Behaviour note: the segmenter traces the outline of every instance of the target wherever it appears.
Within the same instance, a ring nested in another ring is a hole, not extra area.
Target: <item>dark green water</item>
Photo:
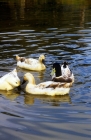
[[[15,56],[17,54],[21,56],[38,58],[41,53],[45,54],[46,58],[46,62],[45,63],[47,67],[46,71],[38,73],[33,71],[37,83],[38,83],[51,79],[50,74],[53,62],[58,62],[62,63],[65,59],[69,64],[73,72],[75,77],[75,81],[68,96],[63,96],[52,97],[42,96],[35,96],[29,95],[22,93],[4,92],[0,92],[0,140],[5,140],[9,139],[18,140],[67,140],[91,140],[91,87],[90,89],[91,83],[91,2],[88,0],[87,1],[81,0],[78,2],[74,0],[73,1],[69,0],[60,1],[54,0],[37,1],[31,0],[0,0],[0,76],[12,70],[16,67],[16,63]]]

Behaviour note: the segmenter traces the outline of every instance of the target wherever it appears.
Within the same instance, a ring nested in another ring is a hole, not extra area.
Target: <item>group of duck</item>
[[[74,81],[74,76],[72,72],[69,67],[67,62],[64,62],[62,65],[58,63],[54,63],[52,67],[51,76],[52,77],[50,81],[43,82],[36,85],[35,79],[33,75],[29,72],[24,74],[23,79],[25,81],[27,81],[27,83],[24,90],[25,90],[26,93],[38,95],[48,95],[52,96],[59,95],[63,95],[68,94],[72,85]],[[29,58],[21,57],[17,55],[16,56],[17,66],[24,69],[35,71],[41,71],[46,69],[46,66],[44,64],[45,57],[43,54],[39,56],[39,59]],[[21,86],[21,82],[19,77],[18,76],[16,67],[14,70],[6,74],[2,77],[0,79],[0,90],[7,90],[5,91],[11,90],[17,87]]]

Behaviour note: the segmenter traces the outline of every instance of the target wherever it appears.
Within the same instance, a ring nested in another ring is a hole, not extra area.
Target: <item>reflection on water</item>
[[[5,0],[4,1],[0,0],[0,22],[2,29],[1,27],[2,32],[5,28],[5,30],[9,30],[11,29],[13,31],[21,29],[25,26],[26,26],[26,29],[31,26],[31,30],[32,29],[40,27],[44,29],[44,27],[57,27],[55,28],[64,27],[68,27],[68,24],[75,24],[75,26],[85,27],[84,26],[85,19],[89,19],[90,13],[88,14],[87,8],[90,8],[91,2],[90,0],[84,1],[86,0],[80,0],[79,2],[75,0],[43,0],[35,0],[16,0],[11,1]],[[14,30],[12,29],[14,26]],[[20,24],[20,28],[19,26]],[[4,21],[6,22],[3,22]]]
[[[91,83],[91,7],[91,0],[78,0],[80,1],[72,0],[39,0],[4,0],[0,0],[0,76],[2,76],[16,67],[16,62],[15,58],[16,54],[27,58],[32,57],[37,59],[40,54],[44,54],[46,58],[45,62],[46,70],[41,72],[37,72],[31,71],[35,78],[37,84],[41,82],[47,81],[51,79],[50,73],[52,68],[52,64],[55,62],[61,63],[66,60],[69,64],[75,76],[75,81],[70,91],[69,95],[65,96],[57,96],[53,97],[47,96],[36,96],[23,93],[25,92],[14,90],[16,91],[7,91],[9,92],[0,91],[0,139],[24,139],[28,140],[33,139],[38,140],[55,139],[60,140],[58,139],[66,140],[70,139],[87,140],[91,139],[90,129],[91,131],[91,87],[90,89]],[[17,67],[18,71],[18,75],[22,81],[24,73],[31,72]]]
[[[24,101],[25,103],[25,104],[29,105],[33,105],[35,100],[38,99],[39,100],[43,103],[51,104],[53,106],[60,106],[60,103],[65,103],[63,102],[71,103],[71,100],[69,95],[61,96],[49,96],[37,95],[39,96],[35,95],[25,94],[24,98],[25,97]]]
[[[20,94],[19,95],[18,91],[12,90],[10,91],[0,91],[0,94],[4,96],[6,96],[4,97],[12,101],[16,99]]]

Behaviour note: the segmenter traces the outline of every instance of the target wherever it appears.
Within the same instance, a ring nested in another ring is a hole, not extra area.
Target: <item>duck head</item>
[[[39,57],[39,61],[43,63],[44,63],[45,57],[42,53]]]
[[[25,80],[22,82],[27,81],[30,83],[35,85],[35,81],[34,77],[31,73],[28,73],[24,74],[24,76],[23,80]]]
[[[67,68],[68,64],[69,63],[65,61],[64,63],[63,61],[63,68]]]
[[[13,87],[18,87],[20,84],[20,80],[16,74],[12,73],[10,73],[10,74],[6,79],[7,84],[8,83]]]
[[[59,63],[55,63],[53,64],[52,73],[51,71],[52,78],[61,76],[62,75],[61,71],[61,67]]]

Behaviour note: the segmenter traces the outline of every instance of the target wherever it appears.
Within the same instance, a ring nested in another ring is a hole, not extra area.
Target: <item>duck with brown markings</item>
[[[68,84],[68,86],[71,86],[73,84],[74,80],[74,76],[72,72],[69,67],[67,62],[64,62],[61,67],[59,63],[55,63],[53,64],[53,68],[51,73],[52,77],[52,80],[56,82],[64,82]]]
[[[30,73],[26,73],[24,76],[24,80],[27,81],[28,81],[28,82],[25,88],[25,91],[30,94],[41,95],[48,95],[52,96],[59,95],[64,95],[69,93],[70,89],[66,83],[62,83],[58,82],[50,81],[43,82],[37,85],[35,84],[35,80],[33,75]]]
[[[30,58],[20,57],[17,55],[16,54],[17,66],[19,66],[21,68],[29,70],[37,71],[41,71],[46,69],[46,66],[44,64],[45,56],[42,54],[40,55],[38,60],[33,58]]]

